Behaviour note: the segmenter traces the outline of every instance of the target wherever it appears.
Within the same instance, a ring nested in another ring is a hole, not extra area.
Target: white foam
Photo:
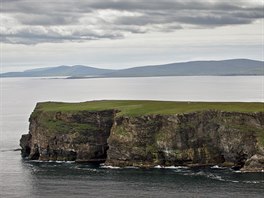
[[[264,183],[264,181],[244,181],[244,183],[256,184],[263,183]]]
[[[50,160],[49,162],[55,163],[59,163],[60,164],[65,162],[63,161],[54,161]]]
[[[154,168],[161,169],[187,169],[190,167],[182,166],[165,166],[158,165],[154,166]]]
[[[166,166],[163,168],[168,169],[187,169],[190,167],[182,166]]]
[[[214,169],[226,169],[226,167],[222,167],[217,165],[215,165],[209,168]]]
[[[65,163],[70,164],[72,164],[76,162],[74,161],[65,161]]]
[[[68,164],[75,163],[75,161],[57,161],[51,160],[47,161],[39,160],[31,160],[27,162],[41,163],[59,163],[57,164],[67,163]]]
[[[157,165],[153,167],[158,169],[162,168],[165,168],[163,166]]]
[[[36,160],[31,160],[28,162],[32,162],[39,163],[46,162],[48,161]]]
[[[221,177],[222,176],[210,174],[206,176],[208,177],[208,178],[220,181],[227,181]]]
[[[210,168],[214,169],[218,169],[220,167],[217,165],[215,165]]]
[[[120,167],[114,166],[112,166],[100,165],[100,168],[109,169],[120,169]]]

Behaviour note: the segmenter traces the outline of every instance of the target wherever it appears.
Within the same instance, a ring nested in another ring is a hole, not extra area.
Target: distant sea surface
[[[166,169],[159,168],[144,170],[131,167],[125,168],[85,165],[66,162],[43,162],[22,160],[19,151],[13,151],[19,147],[19,141],[21,134],[28,133],[28,119],[37,102],[48,101],[80,102],[84,101],[108,99],[151,100],[184,101],[228,101],[251,102],[264,102],[264,76],[212,76],[173,77],[126,78],[64,79],[42,78],[0,78],[1,87],[0,130],[0,197],[6,198],[39,197],[59,197],[64,198],[71,197],[264,197],[264,173],[241,173],[219,167],[211,167],[200,169],[191,169],[184,167],[170,167]]]

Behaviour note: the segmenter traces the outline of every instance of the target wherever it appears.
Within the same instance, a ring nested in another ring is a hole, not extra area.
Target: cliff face
[[[23,135],[21,139],[22,154],[30,159],[51,160],[66,160],[96,162],[104,162],[109,165],[120,166],[131,166],[150,167],[156,165],[162,165],[166,166],[175,165],[186,165],[190,166],[213,165],[233,166],[244,170],[255,171],[260,171],[264,169],[264,113],[244,113],[213,111],[201,111],[191,113],[172,115],[121,116],[116,114],[116,110],[107,110],[103,111],[80,111],[76,113],[56,112],[43,112],[33,113],[30,119],[30,131],[28,135]]]
[[[106,160],[106,152],[108,148],[107,142],[113,122],[115,111],[113,110],[105,110],[107,111],[88,112],[90,111],[68,112],[33,112],[30,119],[29,135],[23,135],[20,142],[22,149],[22,155],[34,160],[45,160],[43,161],[52,160],[74,161],[101,162]]]
[[[164,165],[168,166],[175,165],[213,165],[217,164],[230,165],[240,168],[255,154],[264,156],[263,148],[260,137],[264,135],[264,113],[253,114],[241,113],[231,113],[215,111],[204,111],[179,115],[162,116],[158,115],[138,117],[122,117],[116,118],[108,142],[109,146],[107,164],[122,165],[150,166],[157,165]]]

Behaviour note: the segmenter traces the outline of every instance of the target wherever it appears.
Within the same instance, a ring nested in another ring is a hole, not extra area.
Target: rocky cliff
[[[90,112],[88,111],[70,112],[47,112],[37,111],[33,112],[30,118],[29,134],[25,135],[22,135],[20,142],[22,149],[22,156],[27,157],[33,160],[42,160],[46,161],[51,160],[89,162],[104,162],[106,158],[106,152],[108,148],[107,140],[110,135],[110,131],[113,123],[115,111],[113,110],[107,110],[103,111]]]
[[[263,143],[261,139],[264,134],[264,113],[234,113],[215,111],[202,111],[179,115],[153,115],[138,117],[119,117],[115,119],[108,142],[109,146],[107,162],[109,164],[131,166],[129,165],[140,166],[145,166],[162,165],[166,166],[177,165],[201,166],[202,165],[226,165],[240,168],[249,163],[252,157],[257,155],[264,156]],[[255,168],[264,169],[264,163]]]
[[[29,134],[23,135],[20,141],[23,157],[28,157],[29,159],[48,160],[60,160],[86,162],[104,162],[109,165],[118,166],[128,166],[151,167],[158,165],[166,166],[177,165],[197,166],[212,165],[230,166],[247,171],[264,171],[264,112],[251,113],[235,112],[228,112],[216,110],[207,110],[178,114],[163,115],[159,114],[140,115],[136,116],[122,115],[118,114],[118,110],[112,109],[105,110],[63,111],[45,111],[39,110],[37,106],[30,118]]]

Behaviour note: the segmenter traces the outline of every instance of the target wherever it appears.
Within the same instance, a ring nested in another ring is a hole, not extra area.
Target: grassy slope
[[[121,111],[120,114],[125,115],[135,115],[158,114],[178,114],[211,109],[231,112],[255,112],[264,111],[264,103],[253,103],[231,102],[180,102],[158,101],[139,101],[121,100],[123,101],[115,100],[106,100],[102,101],[96,101],[77,103],[70,103],[52,102],[38,103],[36,110],[47,111],[80,111],[87,110],[91,111],[113,109],[117,109]]]

